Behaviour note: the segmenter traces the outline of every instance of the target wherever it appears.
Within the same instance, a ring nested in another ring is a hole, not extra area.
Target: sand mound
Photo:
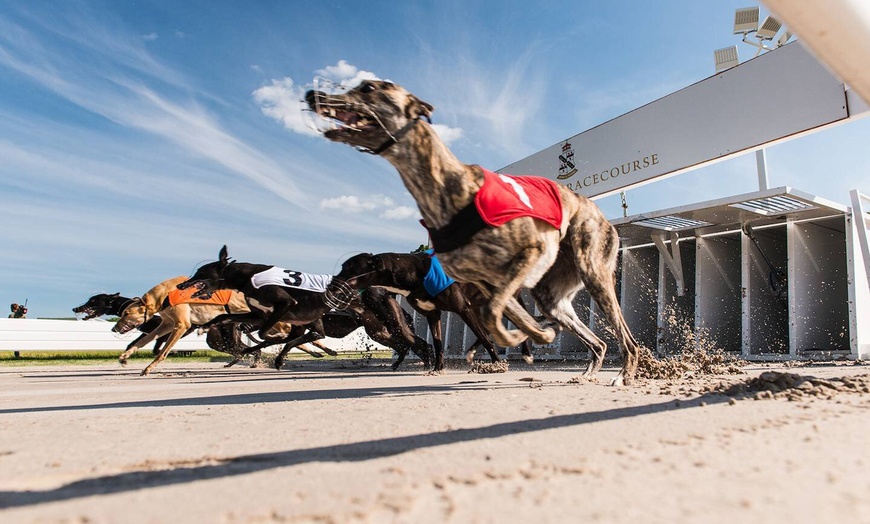
[[[870,374],[847,377],[824,379],[811,376],[805,376],[787,372],[767,371],[757,377],[729,385],[722,384],[708,389],[708,393],[721,394],[736,398],[773,399],[786,399],[792,401],[814,398],[820,398],[829,399],[840,393],[857,394],[863,394],[870,393]]]
[[[482,362],[476,361],[472,362],[471,367],[468,373],[478,373],[482,374],[491,373],[504,373],[508,371],[509,365],[506,360],[495,362]]]

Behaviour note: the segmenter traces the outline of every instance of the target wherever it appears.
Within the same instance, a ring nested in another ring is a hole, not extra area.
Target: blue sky
[[[191,273],[198,264],[215,258],[223,243],[237,260],[278,265],[312,273],[334,273],[345,258],[358,252],[409,251],[426,241],[414,203],[388,162],[324,140],[305,127],[297,108],[300,94],[317,74],[339,80],[373,76],[397,82],[436,107],[434,122],[459,158],[494,170],[713,74],[712,50],[738,43],[742,60],[755,52],[731,34],[734,9],[751,5],[744,2],[697,0],[588,2],[576,0],[557,2],[442,0],[425,2],[153,1],[0,1],[0,271],[0,303],[29,301],[30,317],[62,317],[95,292],[116,292],[135,297],[166,278]],[[869,120],[861,120],[767,149],[770,186],[786,185],[845,204],[849,189],[870,185]],[[757,184],[754,155],[748,155],[627,192],[631,214],[753,191]],[[618,196],[597,201],[609,218],[621,217]]]

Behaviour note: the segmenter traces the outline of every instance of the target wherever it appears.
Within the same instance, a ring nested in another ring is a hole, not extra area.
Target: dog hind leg
[[[533,294],[541,309],[546,315],[567,329],[578,338],[589,350],[591,354],[590,362],[582,376],[587,379],[594,380],[596,374],[602,367],[606,350],[606,344],[585,324],[579,319],[572,304],[573,296],[558,299],[551,294],[549,288],[544,287],[536,288]]]
[[[316,347],[320,349],[328,355],[331,356],[337,356],[338,354],[339,353],[318,341],[313,341],[311,344]]]
[[[597,306],[601,314],[609,323],[619,344],[620,351],[623,358],[623,365],[617,377],[612,381],[612,385],[629,384],[633,379],[638,365],[640,348],[625,320],[616,295],[616,284],[615,273],[617,261],[619,240],[615,228],[601,216],[598,220],[589,219],[583,220],[575,216],[573,229],[569,231],[570,243],[574,251],[574,258],[579,275]]]

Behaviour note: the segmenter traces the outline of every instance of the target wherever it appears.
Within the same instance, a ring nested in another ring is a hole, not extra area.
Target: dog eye
[[[365,84],[364,84],[359,87],[359,91],[362,93],[370,93],[374,91],[375,89],[374,85],[370,84],[371,83],[367,83]]]

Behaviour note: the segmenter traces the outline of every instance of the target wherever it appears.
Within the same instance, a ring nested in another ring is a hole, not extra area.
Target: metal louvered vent
[[[714,225],[707,222],[670,215],[666,216],[636,221],[631,224],[641,226],[669,231],[676,231],[709,226]]]
[[[730,205],[737,208],[757,213],[765,216],[774,214],[785,213],[793,211],[809,209],[815,207],[805,202],[788,196],[783,195],[755,200],[753,200]]]

